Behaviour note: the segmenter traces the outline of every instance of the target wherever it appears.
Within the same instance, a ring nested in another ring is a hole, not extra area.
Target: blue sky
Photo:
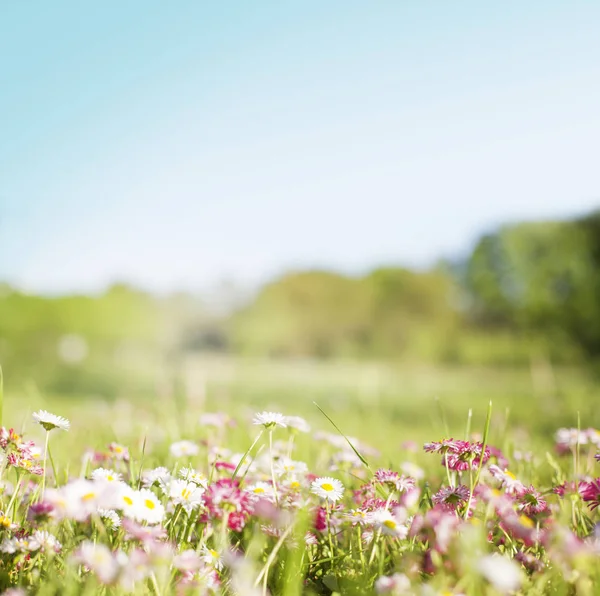
[[[59,1],[3,2],[0,6],[0,278],[36,292],[94,291],[119,278],[156,290],[203,288],[227,276],[252,285],[288,268],[325,267],[356,273],[382,262],[426,266],[440,257],[463,255],[481,233],[504,221],[567,216],[600,206],[597,158],[600,133],[600,2],[375,1],[225,2],[135,0],[88,3]]]

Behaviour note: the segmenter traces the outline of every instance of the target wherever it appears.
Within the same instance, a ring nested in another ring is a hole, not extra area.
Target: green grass
[[[534,370],[503,368],[447,368],[419,365],[358,364],[353,362],[281,362],[219,358],[206,358],[189,361],[170,388],[163,385],[155,393],[131,399],[126,394],[112,401],[96,399],[92,396],[68,397],[41,395],[32,385],[24,389],[7,392],[5,403],[5,423],[20,429],[29,425],[30,413],[40,407],[61,413],[73,421],[73,431],[65,441],[65,452],[82,444],[92,447],[103,445],[107,439],[128,443],[146,435],[156,414],[165,421],[158,436],[147,437],[152,441],[167,441],[179,436],[196,437],[198,432],[197,422],[188,415],[189,411],[224,411],[243,419],[258,410],[267,409],[304,416],[317,428],[334,431],[315,406],[314,401],[333,418],[344,433],[375,445],[389,461],[397,461],[403,452],[402,444],[411,440],[418,444],[444,436],[446,427],[452,436],[463,438],[469,410],[473,412],[472,429],[483,429],[488,402],[492,400],[494,408],[491,431],[492,442],[509,429],[512,437],[526,444],[548,447],[557,428],[563,426],[577,426],[578,413],[584,426],[600,427],[600,410],[596,406],[600,389],[595,379],[582,370],[559,368]]]
[[[480,466],[458,478],[440,466],[440,456],[423,453],[422,443],[450,436],[460,439],[479,434],[479,440],[501,448],[512,458],[511,471],[528,486],[531,482],[547,495],[551,486],[595,471],[594,451],[557,461],[551,454],[554,434],[558,427],[600,427],[595,379],[578,369],[553,369],[541,363],[532,369],[456,368],[340,362],[271,362],[212,358],[189,361],[177,371],[158,371],[172,383],[161,382],[154,393],[131,399],[126,395],[109,402],[89,396],[67,397],[41,394],[32,383],[24,388],[5,391],[4,425],[12,426],[43,445],[44,431],[32,422],[31,413],[41,407],[71,419],[70,432],[52,431],[51,444],[59,486],[90,473],[82,455],[89,449],[105,452],[113,440],[130,448],[131,465],[113,461],[106,465],[120,468],[129,485],[137,488],[141,470],[163,465],[174,471],[183,464],[169,453],[170,444],[185,438],[201,444],[200,454],[189,461],[209,476],[205,444],[217,444],[240,454],[248,451],[248,461],[270,452],[268,429],[252,450],[251,446],[260,430],[249,422],[256,411],[268,410],[306,417],[314,429],[347,435],[367,461],[369,466],[331,467],[330,460],[337,450],[310,434],[296,436],[294,457],[307,462],[311,471],[320,476],[331,475],[344,482],[346,510],[353,508],[352,493],[381,466],[397,470],[407,460],[424,468],[420,502],[406,506],[409,514],[427,514],[434,493],[459,481],[470,489],[468,503],[456,514],[459,520],[467,519],[473,488],[483,481]],[[298,508],[281,536],[266,536],[259,520],[254,520],[240,533],[228,532],[223,523],[194,521],[175,509],[164,518],[170,539],[178,544],[178,550],[241,547],[257,594],[291,595],[308,594],[372,594],[375,579],[398,570],[409,575],[414,586],[426,580],[434,593],[497,595],[473,564],[491,551],[511,557],[525,546],[515,537],[504,540],[500,526],[494,523],[493,506],[486,508],[479,498],[473,499],[478,525],[461,521],[461,530],[454,536],[452,549],[431,562],[438,568],[434,578],[418,574],[427,548],[427,540],[383,536],[380,529],[371,543],[339,516],[342,531],[334,535],[322,534],[314,547],[295,548],[311,525],[318,501],[310,492],[310,484],[305,478],[301,489],[307,506]],[[22,555],[1,554],[0,584],[31,585],[38,594],[122,593],[121,589],[103,588],[69,559],[81,541],[99,542],[132,554],[132,545],[122,532],[108,531],[93,517],[88,522],[49,522],[49,530],[63,542],[64,553],[53,558],[36,552],[22,568]],[[549,567],[525,580],[525,594],[593,593],[590,587],[598,578],[588,554],[575,561],[565,559],[572,576],[559,571],[571,546],[541,547],[533,545],[526,550]],[[597,516],[578,498],[560,500],[551,495],[555,520],[585,537]],[[158,561],[153,563],[156,575],[146,577],[135,593],[173,594],[176,571]],[[219,432],[202,427],[197,421],[201,412],[229,412],[240,424],[219,438]],[[27,529],[27,507],[39,498],[40,484],[34,484],[29,499],[15,500],[14,519]],[[244,573],[240,562],[230,564],[223,577],[242,582]],[[276,451],[287,452],[288,429],[275,429]],[[533,464],[514,459],[514,450],[534,452]],[[249,475],[268,482],[274,473],[272,467]],[[487,541],[486,523],[495,535],[493,548]],[[378,487],[382,497],[392,499],[391,488]],[[17,480],[16,469],[7,469],[4,479]],[[155,486],[154,490],[166,505],[167,499]],[[379,457],[362,444],[379,449]],[[248,582],[240,593],[251,594]],[[494,483],[486,469],[485,483]],[[245,470],[238,477],[245,483]]]

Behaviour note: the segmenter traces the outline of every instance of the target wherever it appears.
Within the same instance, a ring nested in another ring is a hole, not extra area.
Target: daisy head
[[[311,492],[321,498],[331,502],[335,502],[342,498],[344,490],[344,486],[339,480],[329,477],[322,477],[324,478],[319,478],[313,481],[311,485]]]
[[[203,473],[197,471],[190,466],[189,467],[185,467],[179,470],[179,476],[184,480],[195,484],[204,488],[208,487],[208,481],[206,477]]]
[[[204,563],[212,567],[217,570],[221,570],[223,567],[223,560],[218,551],[209,548],[204,545],[201,549],[200,554]]]
[[[164,507],[154,493],[148,489],[142,489],[136,493],[135,503],[136,507],[135,518],[140,522],[144,521],[150,524],[157,524],[163,521],[165,513]]]
[[[257,482],[250,485],[246,488],[246,492],[254,495],[260,498],[270,498],[273,494],[273,488],[270,484],[263,482]]]
[[[285,416],[285,423],[291,430],[300,432],[304,433],[308,433],[311,431],[311,427],[304,418],[297,416]]]
[[[121,482],[122,478],[121,474],[110,469],[98,468],[92,472],[92,478],[94,481],[113,482]]]
[[[199,448],[197,444],[191,441],[186,440],[182,440],[174,443],[170,447],[170,452],[175,458],[190,457],[197,455],[199,452]]]
[[[40,410],[32,415],[34,421],[42,426],[47,432],[56,429],[67,431],[70,429],[70,422],[64,418],[51,413],[45,410]]]
[[[253,422],[254,425],[261,425],[267,429],[272,429],[278,426],[284,428],[287,426],[286,421],[286,417],[280,413],[265,411],[254,415]]]

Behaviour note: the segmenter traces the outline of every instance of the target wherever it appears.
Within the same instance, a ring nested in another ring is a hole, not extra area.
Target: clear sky
[[[226,276],[251,284],[290,268],[319,266],[357,273],[381,262],[424,266],[441,256],[465,254],[480,233],[504,221],[572,215],[600,205],[599,147],[600,141],[600,2],[538,0],[497,2],[432,0],[185,1],[141,0],[86,2],[6,0],[0,3],[0,277],[29,290],[55,292],[97,289],[118,278],[159,290],[202,288]]]

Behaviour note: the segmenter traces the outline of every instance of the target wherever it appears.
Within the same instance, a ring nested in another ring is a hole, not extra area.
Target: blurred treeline
[[[112,395],[122,391],[150,370],[179,362],[188,354],[202,351],[274,357],[390,359],[455,364],[530,364],[535,358],[558,363],[595,363],[600,355],[600,212],[579,219],[509,225],[482,237],[464,262],[443,262],[429,271],[419,272],[397,267],[378,268],[359,278],[323,271],[293,272],[271,282],[244,304],[227,312],[211,307],[200,298],[182,293],[162,298],[119,284],[101,295],[51,298],[27,295],[5,286],[0,294],[0,361],[9,380],[23,382],[33,379],[42,389],[66,393],[91,392]]]

